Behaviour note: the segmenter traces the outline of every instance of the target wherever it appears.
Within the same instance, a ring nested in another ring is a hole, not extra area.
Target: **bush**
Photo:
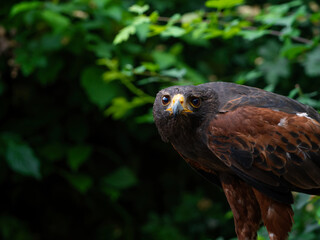
[[[110,0],[71,0],[67,1],[4,1],[0,10],[0,123],[0,185],[2,190],[0,224],[0,234],[3,239],[207,239],[229,239],[235,237],[232,215],[221,191],[208,183],[192,171],[168,145],[161,142],[152,120],[152,104],[157,90],[170,85],[197,84],[209,81],[229,81],[263,88],[295,98],[316,108],[320,108],[319,94],[315,90],[319,89],[319,28],[320,22],[319,5],[313,1],[274,1],[208,0],[205,4],[198,2],[148,0],[141,2]],[[295,207],[295,224],[290,239],[318,239],[320,210],[318,197],[297,194]],[[265,230],[261,228],[260,239],[266,239]]]

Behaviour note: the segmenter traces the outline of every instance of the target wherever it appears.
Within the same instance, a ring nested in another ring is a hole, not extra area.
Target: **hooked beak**
[[[181,113],[184,109],[184,107],[182,106],[180,101],[176,101],[173,105],[172,108],[172,112],[174,117],[175,117]]]
[[[171,103],[166,110],[167,111],[169,111],[172,115],[173,113],[174,118],[175,118],[182,113],[187,114],[185,113],[189,113],[193,112],[191,110],[187,108],[187,105],[184,96],[180,94],[178,94],[174,96]]]

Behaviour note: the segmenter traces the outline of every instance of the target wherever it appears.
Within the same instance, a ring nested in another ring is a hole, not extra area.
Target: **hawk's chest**
[[[207,142],[206,135],[203,135],[203,129],[199,128],[190,135],[190,131],[185,132],[181,132],[174,137],[171,141],[172,144],[175,149],[189,164],[194,165],[201,166],[202,170],[207,169],[208,172],[215,171],[221,171],[227,169],[225,165],[221,162],[207,146]]]

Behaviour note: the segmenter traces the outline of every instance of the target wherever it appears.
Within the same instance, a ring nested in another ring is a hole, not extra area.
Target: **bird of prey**
[[[293,211],[291,206],[293,202],[292,191],[316,195],[320,195],[320,116],[313,108],[286,97],[256,88],[225,82],[213,82],[194,86],[173,86],[162,90],[157,94],[153,108],[154,119],[160,135],[165,142],[170,142],[174,148],[190,166],[210,181],[221,186],[233,213],[235,225],[235,230],[239,240],[249,240],[257,238],[257,232],[262,222],[265,226],[271,240],[282,240],[287,239],[293,223]]]

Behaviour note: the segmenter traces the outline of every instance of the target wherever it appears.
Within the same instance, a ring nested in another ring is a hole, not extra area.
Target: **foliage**
[[[283,94],[320,109],[319,93],[315,90],[320,89],[319,74],[319,30],[320,22],[319,5],[314,1],[276,1],[210,0],[203,2],[175,0],[171,1],[146,0],[137,2],[126,0],[85,0],[49,1],[3,1],[0,11],[0,161],[1,166],[0,185],[2,190],[0,222],[0,236],[4,239],[185,239],[234,239],[232,214],[221,191],[193,173],[172,149],[161,141],[153,124],[152,105],[156,92],[165,86],[185,84],[198,84],[210,81],[229,81],[263,88]],[[295,223],[290,239],[319,239],[320,202],[318,197],[296,194]],[[258,239],[267,239],[265,229],[261,228]]]

